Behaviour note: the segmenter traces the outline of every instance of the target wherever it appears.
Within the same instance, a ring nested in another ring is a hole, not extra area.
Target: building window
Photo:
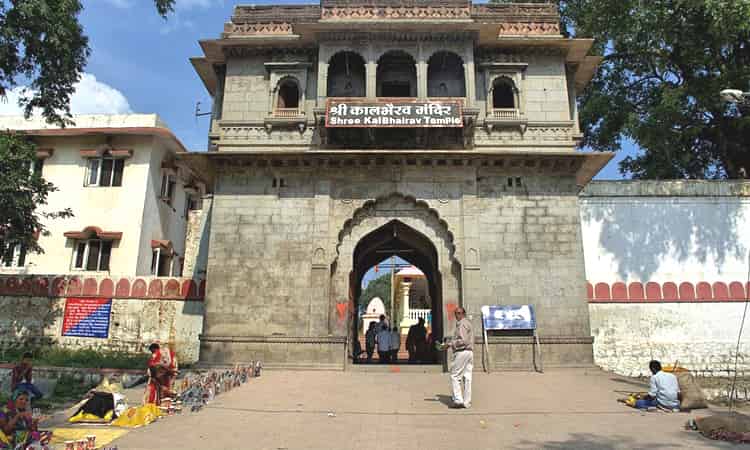
[[[33,164],[33,168],[32,170],[33,174],[38,176],[42,176],[42,173],[44,164],[44,160],[42,159],[36,159]]]
[[[327,96],[332,97],[364,97],[366,94],[366,68],[364,59],[358,54],[350,51],[343,51],[335,54],[329,61],[327,83]]]
[[[4,267],[24,267],[26,262],[26,254],[27,252],[25,247],[19,244],[6,246],[1,240],[0,243],[0,264]]]
[[[277,108],[281,110],[286,109],[298,109],[299,106],[300,92],[297,81],[292,79],[288,78],[281,82],[278,89]]]
[[[95,239],[76,241],[74,257],[74,269],[89,271],[108,271],[110,267],[110,262],[112,246],[112,241],[108,241]]]
[[[465,74],[463,61],[457,54],[450,52],[442,51],[434,54],[428,61],[427,79],[428,97],[465,97],[466,93]]]
[[[122,159],[116,159],[111,157],[107,151],[101,158],[90,158],[88,161],[87,176],[85,186],[99,186],[103,187],[116,186],[121,186],[125,161]]]
[[[502,77],[497,79],[493,82],[492,103],[494,109],[516,109],[515,94],[515,89],[512,82],[506,78]]]
[[[176,182],[176,176],[170,173],[164,172],[162,176],[161,186],[160,193],[160,198],[168,204],[172,205],[174,198]]]
[[[151,270],[151,274],[160,277],[166,277],[171,276],[173,267],[172,265],[173,259],[172,255],[160,248],[155,248],[152,253]]]
[[[416,63],[413,57],[404,51],[394,50],[386,53],[379,58],[376,73],[376,91],[378,97],[417,97],[417,82]]]

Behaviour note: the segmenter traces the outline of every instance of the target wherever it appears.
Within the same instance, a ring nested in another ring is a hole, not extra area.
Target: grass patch
[[[34,366],[49,366],[79,368],[137,369],[142,369],[146,366],[149,356],[145,354],[135,354],[122,352],[104,351],[88,349],[68,349],[57,347],[49,347],[32,350],[34,356],[33,361]],[[19,362],[26,349],[12,349],[0,352],[0,361],[4,362],[13,363]]]
[[[82,399],[85,394],[92,388],[95,387],[95,384],[87,383],[82,380],[76,380],[74,376],[68,375],[63,375],[58,380],[51,398],[47,399],[52,403],[65,403],[71,401],[77,402]]]

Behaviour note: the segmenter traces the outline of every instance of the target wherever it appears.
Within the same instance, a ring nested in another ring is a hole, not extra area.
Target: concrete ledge
[[[334,336],[209,336],[202,335],[200,339],[200,365],[205,366],[228,364],[226,362],[262,361],[265,368],[275,369],[344,370],[346,362],[346,338]]]
[[[593,348],[593,337],[553,337],[547,340],[541,339],[541,364],[545,368],[594,367]],[[490,361],[492,370],[534,370],[534,346],[531,338],[521,337],[514,337],[506,339],[494,339],[489,342]],[[483,364],[481,350],[475,349],[475,367],[481,368]]]
[[[266,336],[228,336],[206,335],[200,335],[199,337],[202,342],[221,342],[244,343],[289,343],[312,344],[323,343],[338,344],[342,344],[346,343],[346,337],[340,336],[282,336],[278,335]]]
[[[721,197],[750,197],[750,182],[742,180],[714,180],[656,180],[652,181],[632,180],[622,180],[620,181],[593,181],[584,188],[578,196],[583,197]]]

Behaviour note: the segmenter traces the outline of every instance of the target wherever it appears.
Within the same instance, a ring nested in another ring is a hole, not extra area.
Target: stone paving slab
[[[265,371],[262,377],[218,398],[200,412],[168,417],[145,428],[135,430],[113,443],[121,450],[140,449],[378,449],[539,449],[735,448],[729,444],[707,440],[695,432],[685,431],[682,426],[692,415],[683,413],[638,412],[616,402],[617,390],[643,390],[642,385],[595,369],[552,370],[543,374],[520,372],[489,374],[475,373],[473,407],[468,410],[454,410],[447,407],[449,396],[447,374]],[[695,414],[704,415],[711,413],[705,410]]]

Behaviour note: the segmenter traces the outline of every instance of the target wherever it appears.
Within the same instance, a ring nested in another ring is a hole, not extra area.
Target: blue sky
[[[236,4],[250,2],[238,0],[177,0],[177,11],[165,20],[159,17],[151,0],[83,0],[84,10],[80,19],[89,38],[92,51],[81,85],[72,103],[74,113],[158,113],[189,150],[206,150],[209,117],[194,118],[195,104],[200,101],[204,112],[211,109],[211,100],[189,62],[190,57],[203,55],[197,41],[219,37]],[[627,155],[635,152],[634,146],[629,146],[599,174],[598,179],[620,178],[616,163]],[[0,115],[17,113],[12,91],[8,103],[0,106]],[[259,1],[254,4],[312,3],[298,0],[294,1]]]

